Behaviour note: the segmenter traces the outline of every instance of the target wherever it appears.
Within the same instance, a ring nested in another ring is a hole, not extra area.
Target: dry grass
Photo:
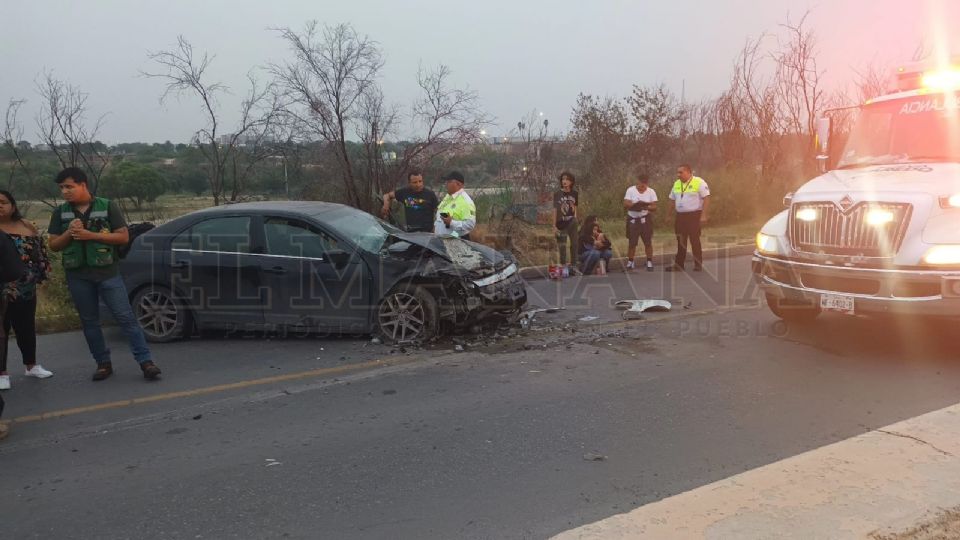
[[[500,250],[509,249],[513,252],[522,266],[539,266],[559,263],[559,256],[554,229],[549,225],[535,225],[507,217],[502,221],[492,224],[479,223],[470,238]],[[730,225],[706,226],[703,232],[703,243],[705,249],[723,244],[752,242],[761,224],[749,222]],[[601,220],[601,224],[613,244],[612,250],[615,257],[626,257],[628,244],[622,219]],[[654,254],[667,254],[676,252],[676,241],[671,228],[661,227],[654,232]],[[638,257],[643,255],[643,247],[638,245]]]
[[[951,540],[960,538],[960,506],[942,511],[931,520],[901,532],[889,534],[872,533],[869,537],[874,540]]]

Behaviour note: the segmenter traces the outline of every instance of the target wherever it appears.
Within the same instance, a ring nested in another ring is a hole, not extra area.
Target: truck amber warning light
[[[960,89],[960,59],[953,59],[950,63],[933,69],[929,64],[920,63],[898,68],[896,72],[897,91],[921,90],[940,91],[956,89]]]
[[[924,88],[935,90],[941,90],[960,89],[960,66],[948,69],[924,73],[921,81]]]

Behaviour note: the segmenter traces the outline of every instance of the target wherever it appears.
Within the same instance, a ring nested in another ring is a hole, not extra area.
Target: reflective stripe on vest
[[[85,267],[94,268],[109,266],[117,261],[116,246],[95,241],[83,241],[73,240],[61,253],[62,263],[65,269],[74,270]],[[91,203],[92,207],[86,225],[87,230],[94,232],[110,232],[109,213],[109,199],[95,198]],[[65,203],[60,207],[61,213],[61,222],[65,232],[72,221],[78,218],[70,203]]]
[[[699,194],[700,188],[703,181],[701,178],[694,176],[691,179],[685,190],[683,185],[683,181],[679,179],[675,181],[672,192],[679,195],[688,194]]]
[[[460,196],[454,197],[448,194],[441,202],[438,208],[438,213],[448,213],[453,220],[462,221],[469,217],[474,217],[476,210],[475,205],[464,196]]]

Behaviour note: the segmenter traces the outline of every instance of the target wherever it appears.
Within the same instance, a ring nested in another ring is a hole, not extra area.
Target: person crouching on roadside
[[[582,272],[587,275],[593,274],[598,264],[602,261],[604,265],[607,265],[612,256],[611,244],[602,230],[599,224],[596,216],[591,215],[587,217],[581,229],[579,241],[581,252],[581,256]]]

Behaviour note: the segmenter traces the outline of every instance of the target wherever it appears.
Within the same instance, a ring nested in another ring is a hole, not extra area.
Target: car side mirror
[[[825,172],[831,168],[830,163],[830,146],[832,131],[832,120],[828,117],[817,119],[815,123],[816,137],[815,146],[816,144],[816,158],[821,172]]]
[[[388,246],[387,250],[389,254],[396,255],[403,254],[411,248],[412,244],[408,242],[404,241],[400,241],[392,243]]]

